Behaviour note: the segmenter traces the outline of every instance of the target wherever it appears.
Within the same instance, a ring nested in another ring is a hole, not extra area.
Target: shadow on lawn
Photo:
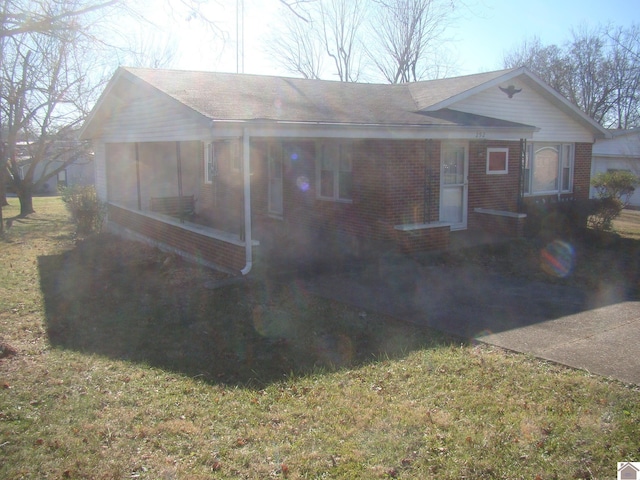
[[[139,362],[203,379],[210,382],[253,386],[257,388],[291,373],[302,374],[321,367],[330,369],[370,362],[381,356],[403,355],[416,348],[445,344],[447,339],[439,334],[314,297],[294,282],[273,284],[252,282],[231,283],[219,288],[220,276],[149,247],[103,234],[81,242],[76,249],[61,255],[39,257],[39,269],[46,310],[47,331],[52,345],[107,357]]]

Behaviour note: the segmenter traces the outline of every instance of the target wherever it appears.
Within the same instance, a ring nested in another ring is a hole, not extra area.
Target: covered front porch
[[[120,228],[199,262],[237,273],[255,261],[268,265],[333,265],[396,251],[410,254],[423,251],[449,249],[455,232],[471,230],[482,236],[483,231],[509,237],[521,235],[526,215],[518,212],[520,167],[517,163],[498,182],[486,175],[484,155],[493,143],[461,140],[364,138],[348,139],[338,137],[268,136],[272,131],[247,129],[213,139],[164,142],[112,143],[105,146],[109,219]],[[522,142],[500,140],[501,151],[509,149],[518,159]]]

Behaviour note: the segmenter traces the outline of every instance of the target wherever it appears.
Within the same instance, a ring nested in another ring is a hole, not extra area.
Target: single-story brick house
[[[627,171],[639,177],[640,177],[640,128],[625,130],[611,130],[611,138],[597,140],[593,147],[592,170],[592,177],[599,173],[618,170],[623,171]],[[640,210],[640,189],[636,189],[630,200],[630,206]],[[595,198],[596,194],[595,189],[591,188],[591,197]]]
[[[288,262],[314,257],[330,262],[344,254],[364,255],[391,248],[406,252],[448,248],[450,237],[458,231],[485,231],[510,236],[521,236],[526,219],[524,204],[588,199],[592,143],[608,133],[524,67],[453,78],[396,85],[350,83],[254,75],[147,69],[119,68],[83,127],[82,138],[94,141],[97,192],[108,204],[108,226],[203,263],[235,272],[249,273],[255,260],[276,257]]]

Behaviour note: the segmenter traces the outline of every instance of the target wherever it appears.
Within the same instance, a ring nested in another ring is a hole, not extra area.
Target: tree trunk
[[[25,217],[30,214],[35,213],[35,211],[33,208],[33,197],[31,189],[27,187],[22,186],[17,193],[20,204],[20,217]]]
[[[9,205],[7,200],[6,193],[6,169],[0,168],[0,207]]]

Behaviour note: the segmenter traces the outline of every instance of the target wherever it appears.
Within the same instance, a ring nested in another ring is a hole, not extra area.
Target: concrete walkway
[[[388,261],[381,261],[379,265],[357,268],[351,273],[318,274],[301,280],[311,293],[341,301],[371,311],[376,311],[442,331],[465,339],[476,340],[588,371],[592,373],[640,385],[640,355],[636,355],[640,342],[640,302],[626,300],[623,292],[613,289],[596,292],[588,292],[577,288],[488,274],[476,267],[446,267],[422,266],[408,258],[396,257]]]

